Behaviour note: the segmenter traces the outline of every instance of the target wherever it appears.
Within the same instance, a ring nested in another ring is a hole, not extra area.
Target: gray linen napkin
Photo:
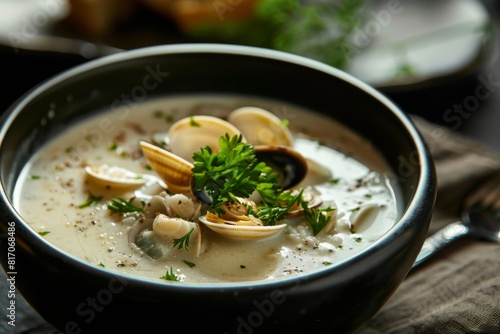
[[[386,304],[367,325],[356,334],[405,333],[431,333],[435,334],[466,333],[500,333],[500,244],[468,239],[460,241],[444,250],[419,268],[410,273]],[[433,233],[438,229],[459,219],[459,210],[461,202],[466,193],[478,182],[500,168],[500,156],[476,142],[459,135],[445,128],[430,123],[414,115],[414,121],[427,143],[435,160],[438,177],[438,195],[429,233]]]

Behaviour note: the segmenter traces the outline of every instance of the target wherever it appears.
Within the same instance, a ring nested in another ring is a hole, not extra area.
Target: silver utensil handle
[[[432,235],[427,238],[422,247],[420,253],[419,253],[415,262],[411,268],[414,269],[419,266],[419,265],[449,244],[467,235],[469,230],[467,226],[460,221],[453,223],[446,226]]]

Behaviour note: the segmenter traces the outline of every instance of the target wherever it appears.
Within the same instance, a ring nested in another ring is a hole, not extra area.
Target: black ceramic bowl
[[[397,288],[409,271],[426,237],[436,194],[435,170],[429,152],[409,117],[380,93],[345,73],[312,60],[269,50],[238,46],[198,44],[163,46],[125,52],[89,62],[58,75],[30,91],[7,110],[1,120],[0,144],[1,178],[1,218],[0,259],[5,271],[10,273],[7,251],[15,252],[16,288],[40,315],[61,331],[69,333],[132,332],[148,333],[154,329],[191,333],[275,333],[279,332],[344,333],[357,329],[372,318]],[[49,244],[26,224],[12,205],[13,188],[23,166],[39,147],[68,124],[97,110],[124,102],[123,93],[132,92],[137,87],[132,103],[139,103],[146,99],[175,94],[244,94],[284,101],[328,115],[370,140],[382,153],[392,168],[401,188],[404,211],[395,225],[388,233],[367,249],[347,260],[314,273],[270,282],[244,283],[210,286],[188,286],[124,277],[66,255]],[[15,250],[9,245],[8,231],[15,224]],[[162,83],[149,91],[146,86],[154,84],[155,80]],[[143,83],[146,71],[154,79]]]

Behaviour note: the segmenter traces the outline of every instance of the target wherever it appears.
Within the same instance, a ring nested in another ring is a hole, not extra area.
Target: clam
[[[251,226],[245,225],[235,225],[224,223],[216,223],[208,221],[207,216],[205,215],[199,217],[199,221],[213,231],[227,238],[237,240],[260,240],[269,238],[275,236],[287,226],[287,224],[283,224],[271,226],[265,226],[255,225]]]
[[[149,179],[146,175],[135,173],[124,168],[116,166],[110,166],[106,164],[98,166],[86,166],[85,171],[88,178],[93,184],[106,188],[124,191],[131,191],[142,187]]]
[[[299,153],[290,147],[279,145],[260,145],[254,147],[255,154],[258,160],[264,162],[273,169],[273,171],[279,174],[278,184],[284,189],[289,189],[300,183],[306,175],[308,170],[308,164],[305,158]]]
[[[167,150],[145,141],[140,141],[140,145],[144,155],[148,163],[151,167],[165,183],[169,191],[176,193],[193,194],[205,203],[210,203],[210,199],[206,198],[202,193],[196,192],[192,189],[191,180],[193,164]],[[280,175],[278,182],[283,189],[288,189],[298,184],[304,177],[307,173],[307,161],[296,151],[290,147],[271,145],[261,145],[254,148],[257,159],[264,162]]]
[[[154,195],[148,202],[142,213],[142,218],[138,219],[129,229],[129,241],[133,247],[138,249],[143,253],[154,259],[159,259],[165,257],[175,246],[173,241],[183,237],[193,229],[189,236],[189,245],[182,248],[197,257],[204,253],[207,248],[208,244],[198,223],[178,217],[180,212],[186,212],[185,204],[176,205],[172,202],[187,201],[187,198],[181,198],[177,195],[172,196],[171,201],[159,195]],[[188,213],[194,214],[197,206],[193,206],[194,210],[188,210]]]
[[[234,125],[217,117],[204,115],[198,115],[184,118],[172,124],[168,132],[168,144],[172,153],[192,163],[192,158],[193,152],[197,151],[206,146],[211,147],[213,152],[217,152],[219,148],[219,138],[227,134],[231,137],[235,135],[239,135],[242,133]]]
[[[384,207],[378,204],[374,203],[368,203],[353,211],[349,218],[351,226],[351,231],[355,231],[356,233],[360,233],[365,231],[371,227],[376,220],[377,216],[380,214]]]
[[[215,232],[227,238],[238,240],[259,240],[268,238],[276,234],[286,227],[286,224],[282,224],[273,226],[264,226],[262,221],[258,218],[248,213],[250,207],[257,211],[257,206],[253,201],[243,198],[238,198],[237,202],[226,202],[221,207],[225,214],[219,215],[208,211],[205,216],[199,216],[199,221]]]
[[[191,193],[191,180],[193,164],[186,160],[169,151],[145,141],[140,141],[140,146],[145,157],[148,163],[151,167],[166,184],[168,190],[173,193]]]
[[[204,253],[207,248],[207,242],[198,223],[197,223],[176,217],[170,217],[164,214],[159,213],[154,220],[152,228],[155,233],[166,238],[171,241],[185,237],[189,232],[189,242],[185,244],[184,249],[189,252],[191,252],[197,257]]]
[[[293,146],[293,136],[288,128],[278,116],[264,109],[251,106],[239,108],[231,112],[228,116],[228,122],[234,125],[243,135],[247,139],[249,143],[255,146],[262,145],[276,145]]]
[[[315,208],[319,206],[324,203],[320,195],[322,194],[319,191],[312,187],[307,187],[302,190],[302,199],[308,202],[308,208]],[[288,213],[286,217],[288,218],[295,217],[302,215],[304,211],[304,209],[300,204],[296,204]],[[292,194],[295,195],[301,190],[298,189],[292,190]]]

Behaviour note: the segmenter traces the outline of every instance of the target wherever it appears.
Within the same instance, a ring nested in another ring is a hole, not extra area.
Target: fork
[[[493,176],[488,178],[470,191],[465,198],[462,204],[461,216],[461,220],[448,225],[426,239],[416,260],[411,269],[417,268],[425,261],[450,244],[465,237],[471,237],[496,243],[500,243],[500,169]]]

